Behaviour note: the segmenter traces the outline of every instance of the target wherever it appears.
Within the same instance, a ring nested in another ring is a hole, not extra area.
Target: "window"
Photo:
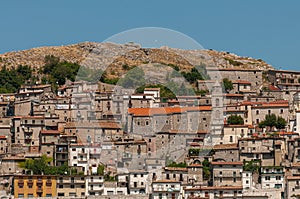
[[[281,180],[281,176],[276,176],[276,180]]]
[[[268,181],[270,180],[270,176],[265,176],[265,180]]]
[[[218,97],[216,100],[216,106],[218,107],[220,105],[220,101]]]

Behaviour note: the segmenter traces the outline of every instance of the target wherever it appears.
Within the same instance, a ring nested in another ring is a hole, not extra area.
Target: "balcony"
[[[43,183],[42,179],[38,179],[36,183],[38,185],[42,185]]]
[[[29,186],[33,186],[33,180],[28,180],[27,185]]]
[[[19,180],[18,183],[18,185],[24,185],[24,180]]]
[[[51,180],[47,180],[46,182],[46,186],[52,186],[52,181]]]
[[[42,193],[43,191],[44,190],[40,187],[38,187],[36,191],[38,193]]]

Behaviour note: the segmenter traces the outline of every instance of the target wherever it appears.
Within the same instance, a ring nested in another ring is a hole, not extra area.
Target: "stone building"
[[[235,81],[246,80],[250,82],[251,82],[251,88],[258,90],[261,85],[262,85],[263,79],[263,72],[262,70],[254,69],[247,69],[239,68],[241,69],[235,68],[234,69],[228,68],[222,68],[224,69],[216,68],[207,68],[208,73],[220,73],[220,75],[222,79],[226,78],[232,81]]]
[[[300,84],[299,80],[300,76],[300,72],[296,71],[277,70],[269,70],[267,76],[270,82],[274,85],[278,86],[281,90],[288,91],[292,91],[299,90],[300,88]]]
[[[232,144],[224,144],[216,145],[213,147],[214,153],[213,157],[214,161],[218,161],[233,162],[238,162],[239,160],[239,149],[236,142]]]
[[[243,161],[257,160],[261,160],[261,165],[264,166],[280,166],[281,163],[284,157],[285,151],[286,151],[285,146],[281,141],[282,140],[283,142],[284,138],[268,137],[254,137],[252,138],[244,138],[239,140],[238,142],[238,146],[240,149],[240,160]]]
[[[212,171],[211,176],[213,186],[219,187],[226,186],[242,186],[242,181],[243,163],[241,162],[211,162],[211,167]]]

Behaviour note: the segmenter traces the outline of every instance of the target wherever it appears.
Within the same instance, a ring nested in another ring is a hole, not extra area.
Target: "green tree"
[[[52,55],[48,55],[46,56],[45,57],[45,64],[42,71],[44,74],[48,76],[48,77],[47,81],[53,85],[57,84],[61,85],[65,84],[66,79],[68,79],[74,82],[78,71],[80,67],[80,65],[76,63],[72,63],[65,61],[60,62],[60,58],[56,57]]]
[[[197,82],[197,80],[203,80],[203,78],[201,74],[195,66],[194,68],[192,68],[190,72],[184,72],[184,71],[180,73],[184,76],[183,77],[190,83],[193,84]]]
[[[206,158],[205,161],[204,159],[202,163],[203,169],[203,176],[204,180],[209,180],[210,176],[210,172],[211,174],[210,169],[210,163]]]
[[[256,173],[260,172],[260,161],[258,160],[253,160],[249,161],[244,161],[243,164],[243,170],[245,171],[258,172]]]
[[[228,78],[224,78],[223,81],[224,88],[226,92],[228,92],[232,90],[233,89],[233,85],[232,80],[231,82]]]
[[[275,124],[276,129],[285,129],[285,128],[287,124],[286,120],[282,117],[280,116],[278,116],[277,119],[276,126]]]
[[[259,123],[259,128],[263,128],[268,127],[271,129],[276,126],[277,119],[275,114],[270,114],[272,115],[267,115],[265,116],[265,120],[263,120],[263,121]]]
[[[105,169],[104,165],[98,165],[97,170],[97,175],[104,175],[104,169]]]
[[[227,120],[227,123],[230,125],[243,125],[244,123],[244,121],[242,117],[237,115],[230,115]]]
[[[277,128],[275,129],[283,129],[285,128],[287,123],[285,119],[280,116],[276,117],[275,113],[270,115],[266,115],[265,117],[265,121],[264,119],[263,121],[259,123],[259,128],[264,128],[268,127],[269,129],[267,130],[272,130],[274,126],[275,127]]]
[[[40,158],[32,159],[31,158],[27,159],[19,164],[20,167],[32,172],[33,174],[38,175],[43,175],[41,174],[48,175],[62,175],[69,174],[69,169],[67,163],[66,163],[63,165],[58,167],[52,166],[50,166],[50,164],[53,160],[45,155],[42,155]]]

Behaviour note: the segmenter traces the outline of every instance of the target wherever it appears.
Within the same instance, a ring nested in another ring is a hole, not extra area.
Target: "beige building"
[[[213,186],[219,187],[226,186],[242,186],[242,181],[243,163],[241,162],[211,162],[212,175],[211,179],[212,179]]]
[[[246,138],[240,139],[238,143],[238,147],[240,148],[240,160],[242,161],[261,160],[261,165],[264,166],[280,166],[285,154],[286,150],[283,138],[269,137],[256,137],[251,138]]]
[[[86,183],[85,176],[81,175],[83,176],[58,176],[57,179],[57,196],[60,197],[85,197],[86,193]]]

